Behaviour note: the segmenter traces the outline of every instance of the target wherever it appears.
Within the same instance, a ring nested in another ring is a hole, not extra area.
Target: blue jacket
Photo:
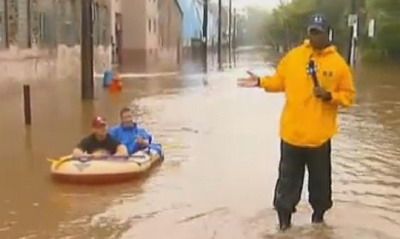
[[[143,128],[140,127],[135,123],[133,127],[122,127],[121,125],[117,125],[111,128],[109,134],[115,139],[126,146],[128,150],[129,154],[133,154],[140,150],[142,150],[136,142],[137,139],[141,137],[148,141],[150,145],[149,148],[152,149],[156,150],[162,156],[162,152],[161,145],[157,144],[154,143],[153,137],[148,131]]]

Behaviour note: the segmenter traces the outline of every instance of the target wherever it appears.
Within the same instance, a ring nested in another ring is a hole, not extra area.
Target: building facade
[[[183,32],[183,44],[184,48],[188,48],[192,47],[194,41],[198,41],[202,39],[203,35],[203,22],[204,0],[179,0],[181,4],[184,13]],[[216,4],[211,2],[209,3],[208,18],[208,42],[211,47],[212,42],[216,41],[218,36],[218,12],[215,11]]]
[[[80,70],[81,0],[0,0],[0,70],[2,74],[0,82],[13,84],[23,82],[39,81],[49,79],[80,79]],[[94,60],[95,72],[99,74],[110,68],[111,60],[111,24],[110,20],[111,10],[111,0],[95,0],[93,6],[94,20],[93,24]]]
[[[193,57],[200,56],[202,51],[203,26],[203,22],[204,0],[179,0],[181,4],[184,13],[183,34],[183,39],[184,55],[190,58]],[[208,47],[211,49],[216,50],[217,45],[218,41],[218,5],[216,1],[209,1],[208,10]],[[228,31],[228,14],[227,7],[223,5],[222,14],[222,22],[221,26],[222,30],[222,44],[225,46],[228,42],[228,35],[226,34]],[[224,0],[223,3],[227,3]]]
[[[112,63],[115,67],[115,65],[119,65],[122,61],[122,52],[121,54],[122,46],[122,23],[123,25],[122,16],[122,0],[112,0],[111,3],[111,16],[110,20],[111,24],[111,45]]]
[[[153,69],[163,70],[167,69],[176,68],[180,63],[180,59],[182,44],[182,31],[183,13],[177,0],[121,0],[122,29],[121,64],[123,71],[137,71]]]
[[[176,0],[159,0],[158,6],[159,10],[158,33],[158,43],[160,47],[159,56],[161,60],[167,62],[172,61],[179,65],[181,62],[182,48],[183,44],[182,40],[183,32],[183,12],[178,1]]]

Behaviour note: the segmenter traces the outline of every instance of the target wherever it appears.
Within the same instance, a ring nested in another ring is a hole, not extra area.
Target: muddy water
[[[248,69],[266,73],[272,70],[262,57],[243,55],[238,58],[238,68],[206,75],[196,74],[158,79],[128,79],[124,81],[124,92],[111,95],[97,87],[97,99],[93,102],[79,102],[78,82],[49,84],[47,89],[36,87],[32,89],[33,101],[33,126],[27,129],[22,122],[20,97],[9,97],[0,102],[0,151],[2,155],[0,165],[0,238],[174,238],[178,239],[201,238],[400,238],[400,164],[398,160],[400,153],[400,121],[398,115],[400,111],[400,84],[397,79],[399,71],[393,66],[371,66],[358,68],[358,105],[341,115],[341,133],[334,141],[334,207],[327,216],[327,226],[314,227],[309,224],[310,210],[307,204],[307,192],[303,192],[303,199],[294,218],[294,229],[284,234],[277,233],[275,213],[272,208],[272,194],[276,178],[279,153],[278,122],[284,99],[280,94],[265,94],[262,90],[237,89],[234,81]],[[139,181],[113,185],[92,187],[57,184],[49,179],[49,166],[45,158],[66,154],[89,129],[88,123],[94,114],[104,114],[112,124],[118,122],[118,109],[127,104],[135,110],[138,120],[151,130],[165,147],[167,160],[148,177]]]

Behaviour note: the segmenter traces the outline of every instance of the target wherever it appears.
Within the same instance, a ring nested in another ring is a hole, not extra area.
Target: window
[[[67,0],[58,2],[56,19],[58,23],[58,42],[65,45],[70,46],[75,45],[79,43],[79,30],[77,31],[79,25],[77,18],[77,2],[74,0]]]
[[[40,13],[38,4],[38,0],[31,0],[30,17],[30,28],[31,42],[34,46],[35,45],[39,44],[40,34]]]
[[[148,30],[151,34],[152,30],[152,22],[150,18],[148,21]]]
[[[102,20],[101,18],[102,25],[101,23],[102,29],[101,44],[105,45],[106,46],[110,44],[110,39],[109,35],[110,25],[109,17],[111,13],[108,11],[108,7],[106,6],[104,6],[101,8],[102,12]]]
[[[156,20],[155,18],[153,21],[153,28],[155,34],[157,31]]]
[[[28,0],[8,0],[7,10],[8,30],[7,34],[10,44],[19,46],[20,47],[28,47],[30,44],[30,37],[28,34]]]
[[[5,15],[6,17],[5,1],[1,1],[0,4],[0,48],[4,48],[7,47],[7,43],[6,26],[6,21]]]
[[[95,3],[94,8],[94,14],[93,19],[94,17],[93,33],[94,37],[93,39],[93,43],[96,47],[97,46],[99,45],[101,41],[100,36],[101,38],[101,21],[102,17],[100,12],[100,8],[98,3]]]
[[[17,39],[17,43],[19,47],[30,47],[30,36],[28,30],[28,24],[29,26],[28,19],[29,14],[28,11],[28,0],[20,0],[18,1],[17,10],[17,18],[18,26]]]
[[[52,46],[52,47],[56,46],[57,42],[57,23],[56,18],[57,20],[57,15],[55,11],[52,8],[48,10],[44,10],[40,9],[33,15],[37,15],[37,22],[33,21],[32,24],[37,26],[34,27],[38,29],[38,36],[36,44],[37,44],[41,47],[47,47]]]
[[[110,24],[111,24],[109,20],[111,12],[110,14],[108,7],[105,5],[99,5],[97,2],[94,6],[94,17],[95,21],[94,22],[93,29],[94,39],[93,44],[97,46],[101,45],[106,46],[110,44]]]

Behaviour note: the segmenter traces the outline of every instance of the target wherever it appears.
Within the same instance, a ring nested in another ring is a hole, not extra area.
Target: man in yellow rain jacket
[[[281,158],[279,168],[279,176],[276,186],[274,200],[274,206],[278,214],[280,229],[285,230],[291,226],[291,216],[300,200],[306,165],[309,173],[309,201],[313,209],[312,223],[322,223],[324,219],[324,213],[332,207],[331,172],[331,139],[337,131],[337,116],[339,106],[348,107],[353,104],[355,92],[351,70],[329,40],[329,31],[330,27],[325,17],[321,15],[314,15],[310,20],[308,28],[309,39],[300,46],[290,51],[281,61],[274,76],[270,77],[258,77],[249,72],[250,77],[238,80],[238,85],[242,87],[260,87],[269,92],[284,92],[286,97],[286,104],[282,114],[280,131],[281,141]]]

